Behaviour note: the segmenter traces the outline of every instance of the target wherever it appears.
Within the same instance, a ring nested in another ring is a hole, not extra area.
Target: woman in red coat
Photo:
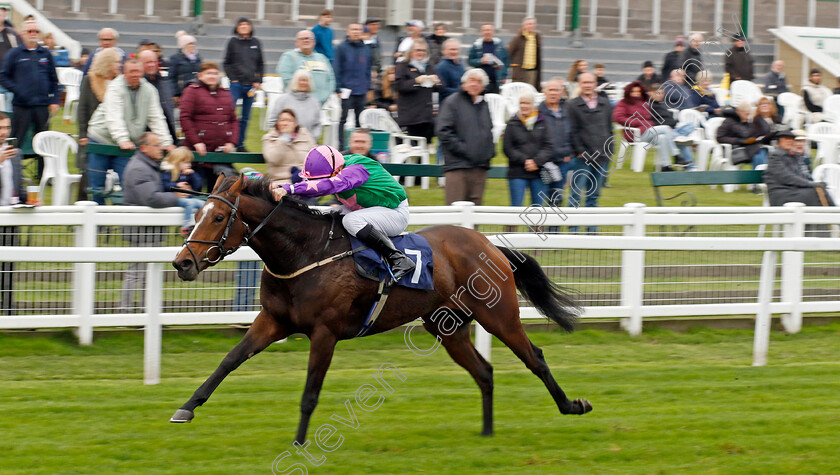
[[[203,62],[198,75],[198,81],[189,84],[183,91],[180,104],[180,117],[181,127],[185,137],[183,145],[196,151],[198,157],[196,157],[197,168],[207,188],[212,188],[219,173],[232,171],[230,167],[225,165],[201,163],[201,157],[208,152],[234,152],[239,128],[231,93],[220,85],[220,77],[218,65],[212,62]]]

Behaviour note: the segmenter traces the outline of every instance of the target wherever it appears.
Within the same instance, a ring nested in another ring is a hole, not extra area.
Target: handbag
[[[732,149],[731,158],[733,164],[737,165],[751,162],[751,158],[747,152],[746,147],[737,147]]]

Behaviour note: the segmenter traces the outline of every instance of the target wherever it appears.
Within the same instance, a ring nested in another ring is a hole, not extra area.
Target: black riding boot
[[[396,249],[390,238],[380,231],[374,228],[371,224],[368,224],[356,234],[356,237],[366,245],[378,253],[384,258],[390,267],[394,278],[394,283],[400,280],[400,278],[413,271],[416,267],[414,262],[400,251]]]

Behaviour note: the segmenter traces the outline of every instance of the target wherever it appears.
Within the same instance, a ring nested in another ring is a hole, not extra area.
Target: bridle
[[[245,234],[241,242],[237,245],[228,249],[224,249],[224,244],[229,236],[230,230],[237,218],[240,199],[237,195],[235,202],[231,202],[227,199],[219,195],[211,194],[206,199],[215,199],[220,201],[230,207],[231,211],[223,233],[217,241],[191,239],[187,238],[184,242],[184,246],[189,252],[197,270],[200,262],[206,262],[211,265],[214,265],[243,246],[247,246],[253,237],[273,216],[280,207],[283,202],[278,202],[274,208],[258,226],[252,231],[247,223],[240,218],[241,223],[245,228]],[[200,261],[190,246],[191,243],[212,244],[205,252],[203,257]],[[210,252],[214,249],[218,250],[218,255],[215,259],[210,257]]]

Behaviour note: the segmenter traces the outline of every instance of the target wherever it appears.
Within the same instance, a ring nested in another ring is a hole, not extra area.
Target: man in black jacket
[[[242,108],[240,118],[239,136],[236,144],[238,151],[242,152],[246,151],[244,145],[250,113],[255,91],[260,87],[264,71],[264,62],[260,41],[253,36],[253,27],[249,19],[243,17],[238,20],[234,32],[234,36],[227,42],[224,61],[224,69],[231,82],[230,90],[234,104],[242,98]]]
[[[564,108],[566,87],[563,79],[555,78],[545,83],[543,90],[545,94],[545,98],[538,108],[539,114],[546,116],[553,144],[553,153],[551,161],[557,167],[559,174],[559,180],[553,180],[549,185],[548,195],[555,206],[562,206],[563,192],[565,185],[567,172],[571,164],[572,148],[569,133],[569,127],[567,113]]]
[[[745,38],[740,33],[733,38],[733,45],[726,53],[725,70],[729,75],[730,79],[730,83],[739,80],[752,81],[754,77],[753,70],[753,59],[750,55],[744,42]]]
[[[682,65],[680,59],[685,48],[686,44],[684,37],[680,35],[675,39],[674,50],[667,53],[664,58],[661,73],[662,78],[668,78],[674,69],[681,69]]]
[[[168,128],[173,139],[173,143],[177,145],[178,141],[177,137],[175,116],[174,109],[174,94],[172,81],[167,80],[160,75],[158,57],[156,53],[152,50],[145,50],[139,54],[139,58],[143,66],[145,79],[157,89],[161,107],[165,116]]]
[[[0,5],[0,65],[2,65],[5,55],[12,49],[23,43],[22,39],[13,28],[12,24],[8,21],[7,17],[10,7],[7,5]],[[5,96],[5,111],[11,111],[12,95],[4,87],[0,86],[0,94]]]
[[[582,73],[577,80],[582,94],[568,102],[567,111],[574,158],[572,167],[573,173],[569,199],[569,204],[574,207],[582,205],[586,207],[596,207],[603,183],[608,173],[612,151],[612,108],[608,99],[595,92],[596,78],[592,73]],[[587,227],[587,233],[596,233],[597,227]],[[583,193],[587,194],[585,204],[581,203],[581,197]],[[571,227],[570,232],[577,232],[576,227]]]
[[[483,96],[484,89],[490,81],[483,69],[474,68],[467,71],[461,78],[461,91],[452,95],[443,103],[437,119],[436,129],[446,160],[443,168],[446,181],[445,198],[448,205],[456,201],[471,201],[477,205],[481,205],[490,161],[495,154],[495,147],[492,134],[492,122],[488,106]]]
[[[39,45],[40,31],[36,22],[28,21],[23,25],[24,43],[8,52],[5,57],[0,75],[0,83],[8,90],[14,93],[12,130],[13,136],[17,138],[19,144],[23,145],[29,128],[33,128],[33,136],[42,131],[48,130],[50,114],[55,113],[59,107],[58,80],[52,55],[49,50]],[[38,159],[38,178],[43,173],[43,159]]]

